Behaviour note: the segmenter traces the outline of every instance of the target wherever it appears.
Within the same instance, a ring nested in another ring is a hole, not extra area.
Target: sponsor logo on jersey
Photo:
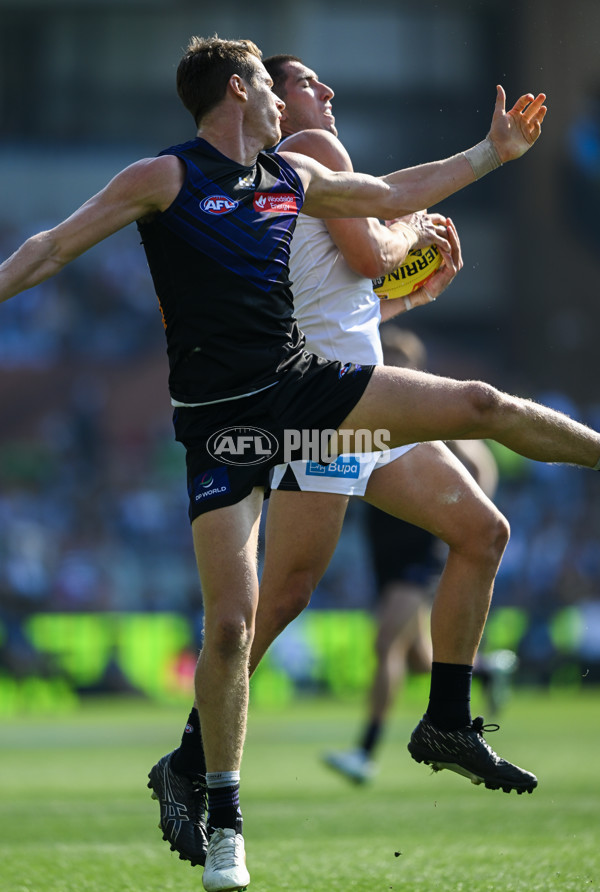
[[[359,456],[350,455],[346,456],[342,456],[327,464],[321,464],[317,462],[307,462],[305,472],[307,476],[334,477],[350,479],[358,479],[360,472],[360,460]]]
[[[192,482],[189,492],[190,496],[195,502],[199,502],[205,499],[222,495],[231,491],[228,473],[226,468],[222,467],[218,467],[207,471],[195,478]]]
[[[256,465],[269,461],[279,448],[278,440],[268,431],[254,427],[230,427],[221,430],[209,437],[207,444],[207,450],[214,459],[222,463],[230,465]]]
[[[212,215],[221,215],[229,213],[235,210],[240,203],[224,195],[214,195],[205,198],[200,203],[201,210]]]
[[[295,195],[291,193],[283,193],[255,192],[254,199],[254,210],[261,212],[270,212],[293,213],[298,211],[297,200]]]

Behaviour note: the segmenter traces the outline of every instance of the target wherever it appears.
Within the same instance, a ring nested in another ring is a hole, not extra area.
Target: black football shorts
[[[206,512],[237,503],[250,494],[254,487],[268,488],[271,468],[290,458],[289,449],[298,440],[298,432],[336,431],[359,400],[368,384],[374,367],[326,360],[304,351],[275,384],[250,396],[204,406],[175,408],[173,418],[176,439],[185,446],[190,520]]]

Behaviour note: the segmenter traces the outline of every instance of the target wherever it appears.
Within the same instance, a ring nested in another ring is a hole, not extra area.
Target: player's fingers
[[[458,271],[463,268],[463,263],[461,245],[457,230],[453,222],[449,218],[447,227],[448,239],[450,243],[452,256],[455,265]]]
[[[529,93],[521,96],[515,103],[511,111],[513,113],[521,113],[534,99],[533,94]]]
[[[451,254],[442,254],[443,260],[442,266],[431,276],[427,283],[427,291],[434,297],[438,297],[444,291],[453,280],[457,274],[458,270],[452,258]]]
[[[547,110],[544,104],[546,98],[546,94],[540,93],[522,112],[523,116],[529,121],[532,120],[541,114],[544,116]]]
[[[450,241],[459,243],[459,239],[458,232],[454,223],[450,218],[447,218],[446,223],[446,229],[448,237]]]
[[[439,250],[444,253],[449,253],[452,249],[451,244],[447,237],[447,231],[445,227],[443,229],[439,228],[435,230],[435,233],[433,237],[433,243],[436,244]]]
[[[537,113],[535,117],[530,123],[538,125],[540,127],[545,117],[548,109],[544,106],[542,106]]]
[[[497,91],[496,96],[494,113],[504,112],[506,103],[506,95],[504,90],[501,85],[497,85],[496,89]]]
[[[448,220],[446,228],[447,237],[452,247],[457,246],[460,248],[460,241],[457,230],[452,220]]]
[[[531,145],[538,139],[541,134],[542,124],[547,110],[543,105],[537,115],[533,120],[526,120],[526,131],[523,131],[525,136]]]
[[[457,273],[460,267],[458,262],[460,255],[460,250],[457,255],[456,247],[452,247],[448,252],[440,248],[440,252],[442,259],[442,264],[431,278],[431,282],[439,276],[441,281],[449,282]]]

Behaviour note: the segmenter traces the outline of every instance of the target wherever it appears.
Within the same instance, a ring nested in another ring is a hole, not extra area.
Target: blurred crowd
[[[164,360],[164,336],[143,254],[130,230],[92,251],[53,280],[2,306],[0,333],[0,377],[10,378],[10,388],[0,386],[4,423],[0,436],[0,669],[19,676],[38,669],[42,661],[25,634],[24,621],[36,612],[177,611],[189,617],[200,641],[201,601],[187,515],[183,450],[173,440],[167,391],[152,403],[134,435],[106,425],[107,388],[120,385],[102,376],[117,364],[125,378],[134,367]],[[512,535],[497,582],[494,608],[516,607],[527,617],[517,647],[521,664],[535,680],[546,681],[567,649],[588,677],[600,680],[600,475],[586,471],[532,463],[499,449],[501,480],[496,502],[511,522]],[[353,503],[334,559],[313,599],[313,608],[370,608],[374,595],[374,584],[363,534],[361,503]],[[24,404],[18,388],[20,377],[34,370],[43,376],[47,388],[55,378],[59,399],[40,412]],[[600,408],[575,406],[563,394],[539,394],[540,399],[600,428]],[[5,257],[27,234],[6,230],[0,233],[0,251]],[[571,625],[556,618],[577,617]]]

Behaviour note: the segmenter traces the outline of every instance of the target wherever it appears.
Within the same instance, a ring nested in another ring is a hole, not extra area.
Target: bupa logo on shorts
[[[220,430],[208,439],[207,450],[212,457],[218,461],[230,465],[255,465],[267,462],[274,456],[279,447],[277,439],[268,431],[255,427],[231,427]]]
[[[194,479],[190,488],[190,496],[196,503],[208,498],[219,496],[230,492],[231,490],[227,468],[219,467],[208,470]]]
[[[240,203],[224,195],[214,195],[203,199],[200,203],[201,210],[212,215],[220,215],[229,213],[235,210]]]
[[[282,193],[275,193],[255,192],[254,199],[254,210],[261,212],[269,212],[292,213],[298,211],[296,196],[294,194]]]
[[[307,462],[306,471],[306,476],[334,477],[350,479],[358,479],[360,472],[360,458],[357,456],[342,456],[327,464],[322,464],[318,462]]]

